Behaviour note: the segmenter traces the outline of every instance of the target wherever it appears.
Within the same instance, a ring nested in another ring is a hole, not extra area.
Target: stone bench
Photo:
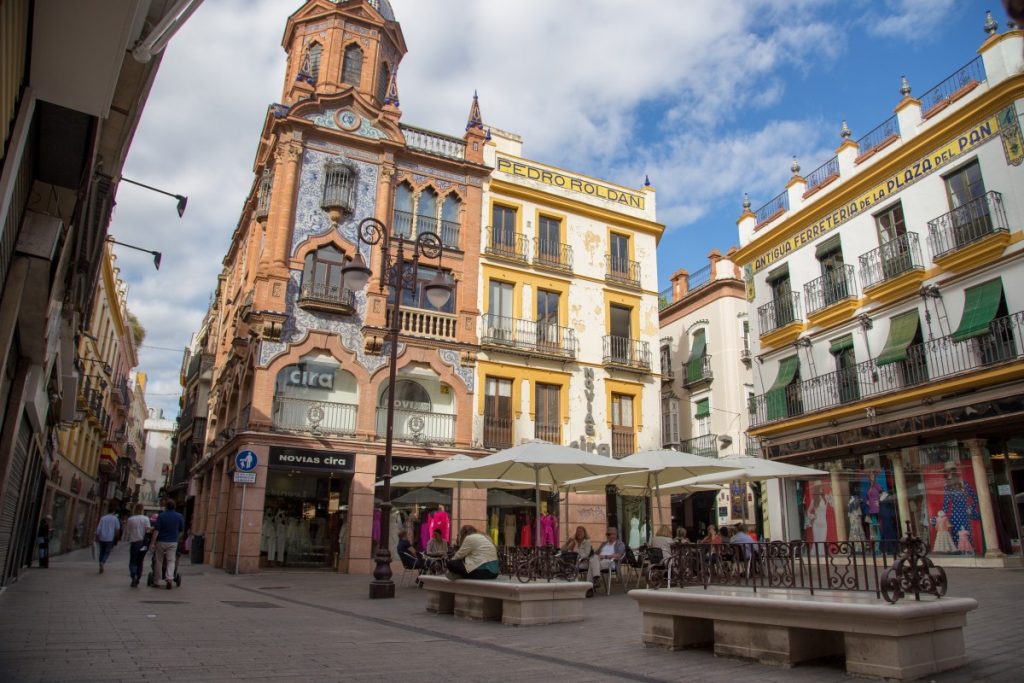
[[[963,632],[967,612],[977,608],[977,602],[972,598],[906,599],[891,605],[869,593],[836,592],[816,593],[783,589],[759,589],[756,593],[748,589],[719,587],[630,591],[629,596],[636,600],[643,615],[643,643],[677,650],[713,643],[715,654],[756,659],[765,663],[791,666],[802,661],[845,654],[847,673],[863,676],[907,680],[958,667],[966,662]]]
[[[585,596],[591,585],[585,582],[543,581],[524,583],[502,577],[494,580],[451,580],[442,576],[420,576],[421,581],[428,594],[427,610],[441,614],[452,614],[469,619],[498,620],[507,625],[536,625],[582,621]]]

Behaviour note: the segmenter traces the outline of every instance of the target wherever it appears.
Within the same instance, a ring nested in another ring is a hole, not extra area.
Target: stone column
[[[298,174],[298,167],[302,149],[299,143],[282,139],[274,153],[274,181],[266,225],[266,243],[261,261],[262,265],[272,265],[282,268],[287,267],[287,261],[290,256],[290,242]]]
[[[904,470],[903,454],[901,452],[892,459],[894,484],[896,489],[897,504],[900,522],[899,533],[901,537],[906,530],[906,523],[912,520],[910,514],[905,475]],[[912,449],[907,449],[916,451],[916,447],[912,447]],[[915,526],[911,524],[911,530]]]
[[[836,522],[836,537],[838,541],[848,541],[848,521],[847,516],[848,496],[848,492],[843,489],[843,483],[840,479],[841,462],[835,462],[829,467],[834,510],[834,514]]]
[[[989,487],[987,469],[985,463],[985,441],[981,439],[970,439],[965,440],[971,455],[971,461],[979,503],[984,539],[986,548],[985,557],[1002,557],[1005,555],[999,550],[995,518],[993,512],[993,504]]]

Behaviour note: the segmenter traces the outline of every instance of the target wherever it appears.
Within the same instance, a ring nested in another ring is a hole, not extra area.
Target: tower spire
[[[478,101],[478,95],[477,91],[474,91],[473,100],[467,123],[466,130],[468,131],[474,128],[482,130],[484,129],[482,118]]]

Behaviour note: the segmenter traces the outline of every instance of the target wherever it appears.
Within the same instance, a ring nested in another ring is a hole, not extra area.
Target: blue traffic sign
[[[257,462],[257,457],[256,453],[250,450],[245,450],[240,452],[236,455],[235,462],[237,470],[244,472],[251,472],[256,468]]]

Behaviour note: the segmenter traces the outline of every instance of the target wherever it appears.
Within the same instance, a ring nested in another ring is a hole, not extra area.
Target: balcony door
[[[822,286],[823,302],[826,307],[847,298],[849,294],[845,274],[843,253],[839,239],[827,241],[824,246],[819,248],[816,254],[822,278]],[[807,310],[810,310],[811,302],[806,301]]]
[[[537,383],[535,387],[535,438],[540,439],[556,444],[561,444],[560,386],[551,384]]]
[[[340,250],[332,245],[327,245],[306,255],[303,274],[302,296],[334,301],[340,301],[342,293],[342,268],[344,264],[344,257]]]
[[[952,211],[952,226],[955,245],[960,247],[970,243],[992,232],[992,222],[988,205],[984,200],[985,188],[979,164],[975,161],[944,178],[950,207]]]
[[[612,437],[612,457],[621,458],[633,453],[634,449],[633,396],[621,394],[612,394],[611,399]]]
[[[775,329],[782,327],[794,321],[795,317],[790,277],[787,268],[784,272],[769,280],[772,296],[775,306]]]
[[[484,426],[484,446],[490,448],[506,448],[511,446],[513,441],[512,404],[512,380],[501,378],[487,377],[485,381]]]
[[[620,363],[629,363],[632,355],[631,324],[632,308],[611,304],[610,309],[610,355],[613,360]]]
[[[499,253],[515,254],[515,234],[516,212],[514,208],[502,206],[495,204],[492,210],[492,248]]]
[[[540,259],[549,263],[556,264],[560,263],[561,229],[561,222],[557,219],[541,216],[538,223],[538,255]]]
[[[611,270],[612,274],[627,278],[629,277],[629,238],[625,235],[613,233],[610,236],[610,244]]]
[[[912,269],[913,265],[908,242],[906,236],[907,232],[901,202],[897,202],[885,211],[875,216],[877,232],[879,237],[882,275],[887,280]]]
[[[514,288],[512,284],[495,280],[489,280],[489,304],[485,335],[492,340],[501,341],[511,341],[513,326],[513,302]]]
[[[546,290],[537,290],[537,333],[539,346],[554,347],[559,347],[559,315],[560,293]]]

